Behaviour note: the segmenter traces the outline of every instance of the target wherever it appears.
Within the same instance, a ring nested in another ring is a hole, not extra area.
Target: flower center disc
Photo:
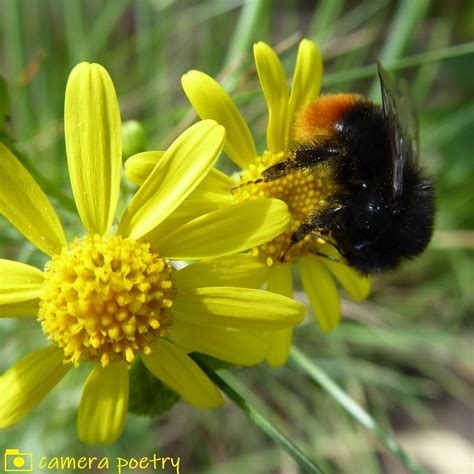
[[[238,201],[242,201],[262,196],[280,199],[286,203],[292,218],[289,228],[270,242],[264,244],[253,251],[257,255],[264,257],[269,266],[278,261],[290,262],[296,257],[308,255],[325,241],[307,234],[300,242],[293,244],[292,235],[302,223],[308,222],[309,218],[320,210],[324,208],[328,199],[335,191],[330,168],[323,166],[309,170],[303,170],[291,171],[285,176],[273,181],[256,183],[250,183],[262,178],[262,172],[269,167],[285,158],[283,153],[275,155],[267,151],[258,158],[256,164],[243,171],[239,182],[240,186],[235,193]]]
[[[95,235],[74,240],[69,248],[65,248],[46,265],[45,281],[40,301],[39,320],[45,333],[49,339],[63,349],[68,362],[78,365],[81,358],[100,363],[104,367],[114,361],[124,361],[130,365],[138,352],[151,353],[150,345],[156,338],[165,335],[171,324],[170,310],[175,294],[175,288],[172,279],[172,266],[151,249],[149,244],[118,236],[106,237]]]

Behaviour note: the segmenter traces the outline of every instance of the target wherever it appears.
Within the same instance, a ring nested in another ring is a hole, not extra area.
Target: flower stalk
[[[206,374],[214,383],[218,387],[236,404],[239,409],[266,434],[290,455],[301,468],[306,472],[312,474],[323,474],[324,471],[313,461],[311,460],[293,443],[280,431],[274,426],[250,403],[244,398],[226,381],[216,372],[207,366],[199,357],[195,357],[196,362]]]

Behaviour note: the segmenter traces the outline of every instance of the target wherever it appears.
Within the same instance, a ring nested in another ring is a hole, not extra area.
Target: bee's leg
[[[307,234],[320,239],[336,249],[341,255],[345,255],[336,242],[326,236],[322,235],[318,230],[324,230],[329,231],[337,225],[337,218],[339,213],[344,209],[345,205],[343,201],[333,204],[333,206],[313,216],[306,222],[300,225],[293,234],[291,238],[292,242],[285,254],[294,245],[303,239]],[[320,254],[315,251],[314,254],[322,256],[326,256],[326,254]],[[330,260],[334,257],[327,256]]]
[[[293,245],[297,243],[302,240],[305,236],[311,233],[315,230],[315,225],[312,223],[302,223],[291,236],[292,244]]]
[[[325,258],[333,262],[338,263],[343,263],[341,260],[329,255],[322,252],[319,252],[313,251],[312,254]]]
[[[336,243],[316,231],[318,229],[329,229],[334,221],[337,215],[344,207],[342,203],[340,203],[335,206],[322,212],[316,217],[311,218],[308,222],[302,223],[291,236],[291,242],[280,258],[281,261],[284,261],[285,256],[293,246],[303,239],[306,235],[310,235],[320,239],[332,246],[342,255],[342,252]],[[328,256],[329,259],[333,258]],[[312,252],[316,254],[318,252]]]
[[[231,192],[241,187],[252,184],[257,184],[263,182],[270,182],[283,177],[293,171],[302,169],[306,169],[318,162],[306,155],[309,150],[304,150],[298,150],[294,157],[289,158],[275,164],[264,170],[262,173],[263,178],[236,185],[230,188]],[[321,158],[320,162],[326,159],[331,157],[329,156]],[[304,152],[306,153],[299,153]]]
[[[328,208],[312,216],[308,221],[301,224],[292,235],[292,241],[296,243],[303,239],[307,234],[311,234],[316,237],[320,238],[331,245],[335,246],[333,242],[328,241],[325,237],[316,232],[317,229],[324,229],[328,230],[332,228],[335,220],[340,212],[345,206],[341,201]]]
[[[292,157],[271,166],[263,171],[262,174],[263,178],[236,185],[230,188],[231,192],[243,186],[251,184],[257,184],[263,182],[270,182],[283,177],[292,171],[304,169],[309,169],[313,166],[326,160],[345,156],[345,152],[342,148],[334,147],[329,147],[325,148],[301,148],[297,150]]]
[[[308,169],[319,163],[323,162],[329,159],[344,156],[344,151],[340,148],[331,147],[329,148],[303,148],[296,150],[294,156],[269,167],[262,172],[264,182],[272,181],[280,178],[292,171],[304,169]]]
[[[335,243],[328,239],[328,237],[324,236],[322,234],[313,231],[308,234],[319,239],[332,246],[335,246]]]
[[[305,237],[304,236],[310,233],[315,227],[310,224],[301,224],[295,232],[291,235],[291,241],[279,258],[281,262],[284,262],[286,256],[292,247]]]
[[[307,234],[318,238],[322,240],[328,244],[332,246],[342,255],[341,251],[335,242],[333,242],[326,237],[314,231],[314,226],[310,224],[302,224],[292,236],[290,244],[280,257],[280,261],[284,261],[286,255],[294,245],[304,238]],[[327,258],[335,262],[339,262],[341,261],[336,258],[323,253],[322,252],[312,251],[313,254]]]

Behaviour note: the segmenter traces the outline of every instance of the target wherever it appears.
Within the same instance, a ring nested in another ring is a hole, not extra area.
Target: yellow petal
[[[230,192],[231,187],[235,185],[234,181],[224,173],[214,168],[212,168],[202,181],[190,195],[188,199],[201,199],[218,200],[229,204],[233,202],[234,198]],[[150,151],[137,154],[130,157],[125,164],[125,174],[129,180],[138,186],[142,185],[146,179],[151,173],[158,162],[165,152],[163,151]]]
[[[207,287],[178,291],[172,311],[175,319],[187,323],[206,327],[211,326],[216,326],[248,330],[272,330],[286,328],[296,325],[303,319],[305,311],[304,306],[295,301],[280,295],[265,291],[254,289],[231,287]]]
[[[35,299],[7,304],[0,304],[0,318],[21,317],[36,317],[38,313],[39,307],[39,299]]]
[[[292,85],[289,103],[289,110],[288,115],[289,121],[289,125],[293,124],[294,115],[302,108],[306,106],[313,100],[318,97],[320,90],[322,78],[322,68],[323,68],[321,56],[319,49],[314,42],[304,39],[299,46],[294,76],[292,81]]]
[[[231,203],[235,201],[234,197],[230,191],[235,184],[233,180],[224,173],[214,168],[213,168],[196,188],[190,196],[191,199],[202,199],[206,198],[223,202]]]
[[[155,243],[155,246],[158,247],[157,243],[159,244],[163,237],[172,233],[177,229],[180,228],[189,222],[203,215],[221,208],[222,204],[213,200],[205,199],[194,199],[188,198],[163,221],[159,225],[143,236],[144,240]]]
[[[170,334],[170,338],[176,344],[190,352],[196,351],[239,365],[254,365],[259,363],[264,360],[268,349],[268,340],[260,333],[245,331],[239,331],[225,328],[209,326],[205,328],[180,322],[173,325]]]
[[[181,290],[191,288],[219,286],[234,286],[248,288],[260,288],[267,279],[269,272],[269,267],[257,257],[246,254],[241,254],[206,260],[202,260],[187,266],[178,272],[175,277],[177,287]]]
[[[39,298],[44,280],[43,272],[36,268],[22,263],[8,260],[0,259],[0,305],[25,301]]]
[[[282,367],[287,361],[292,344],[293,330],[292,328],[277,331],[267,332],[267,336],[269,344],[269,347],[267,355],[267,362],[272,367]]]
[[[212,120],[205,120],[194,125],[184,132],[170,147],[164,154],[142,186],[137,192],[128,206],[119,225],[118,233],[122,235],[137,239],[151,231],[176,209],[197,186],[211,169],[220,154],[225,138],[224,128]]]
[[[69,77],[66,89],[64,124],[68,165],[72,189],[81,220],[89,233],[105,234],[112,225],[119,195],[122,156],[121,145],[121,123],[119,107],[113,83],[106,70],[98,64],[81,63],[74,68]]]
[[[226,143],[224,149],[225,152],[233,162],[242,168],[246,168],[250,164],[255,161],[257,154],[254,142],[247,124],[232,100],[220,85],[213,79],[204,73],[197,71],[190,71],[182,77],[182,86],[187,96],[193,107],[201,119],[213,119],[226,128]]]
[[[268,332],[269,348],[267,358],[269,365],[273,367],[278,367],[286,363],[291,345],[293,332],[292,328],[276,331]],[[291,264],[278,264],[271,268],[267,285],[267,290],[290,298],[293,298],[293,286],[291,268]]]
[[[143,239],[153,242],[159,242],[162,236],[168,235],[192,220],[203,215],[218,209],[234,204],[235,201],[233,196],[229,191],[230,187],[234,184],[226,175],[215,169],[211,169],[209,173],[190,195],[162,222],[150,232],[145,235]]]
[[[356,301],[362,300],[368,297],[371,289],[371,278],[360,274],[355,270],[349,267],[343,263],[335,262],[326,259],[322,259],[324,264],[339,281],[349,296]]]
[[[312,257],[306,257],[299,260],[301,278],[304,289],[309,298],[312,309],[323,331],[330,331],[339,323],[340,317],[340,302],[338,293],[334,282],[329,272],[322,262],[320,258]]]
[[[285,150],[287,139],[287,131],[288,105],[289,99],[287,81],[283,67],[275,52],[266,43],[260,42],[254,45],[254,54],[257,70],[261,85],[267,104],[269,115],[269,119],[267,129],[267,146],[270,151],[274,153],[278,153]]]
[[[114,442],[122,433],[128,408],[129,388],[129,376],[127,367],[121,363],[114,363],[105,368],[98,366],[92,370],[87,379],[84,386],[79,409],[77,423],[78,434],[81,441],[90,444],[109,444]]]
[[[154,344],[152,352],[149,356],[142,356],[143,361],[148,369],[159,379],[179,394],[187,402],[199,408],[215,408],[224,404],[224,400],[217,389],[195,362],[184,351],[167,340],[161,339]]]
[[[41,189],[26,169],[7,147],[0,143],[0,213],[21,233],[40,250],[48,255],[52,256],[60,252],[62,247],[66,246],[66,240],[62,226],[56,213]]]
[[[5,428],[17,422],[29,413],[57,384],[66,374],[72,366],[63,362],[64,352],[56,347],[48,347],[31,353],[24,357],[15,364],[0,377],[0,428]]]
[[[125,172],[126,176],[130,181],[140,187],[151,173],[158,162],[165,152],[163,151],[149,151],[136,154],[127,159],[125,163]]]
[[[269,241],[286,230],[291,218],[286,205],[283,201],[265,198],[261,198],[232,205],[209,213],[192,220],[168,235],[159,236],[156,241],[151,240],[163,255],[173,259],[191,259],[216,257],[247,250]]]
[[[277,264],[271,267],[267,284],[267,290],[287,297],[292,299],[293,295],[293,291],[292,272],[291,264]]]

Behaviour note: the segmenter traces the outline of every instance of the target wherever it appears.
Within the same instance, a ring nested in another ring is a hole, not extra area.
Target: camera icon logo
[[[4,472],[32,472],[33,466],[31,453],[22,453],[17,449],[6,449],[4,457]]]

